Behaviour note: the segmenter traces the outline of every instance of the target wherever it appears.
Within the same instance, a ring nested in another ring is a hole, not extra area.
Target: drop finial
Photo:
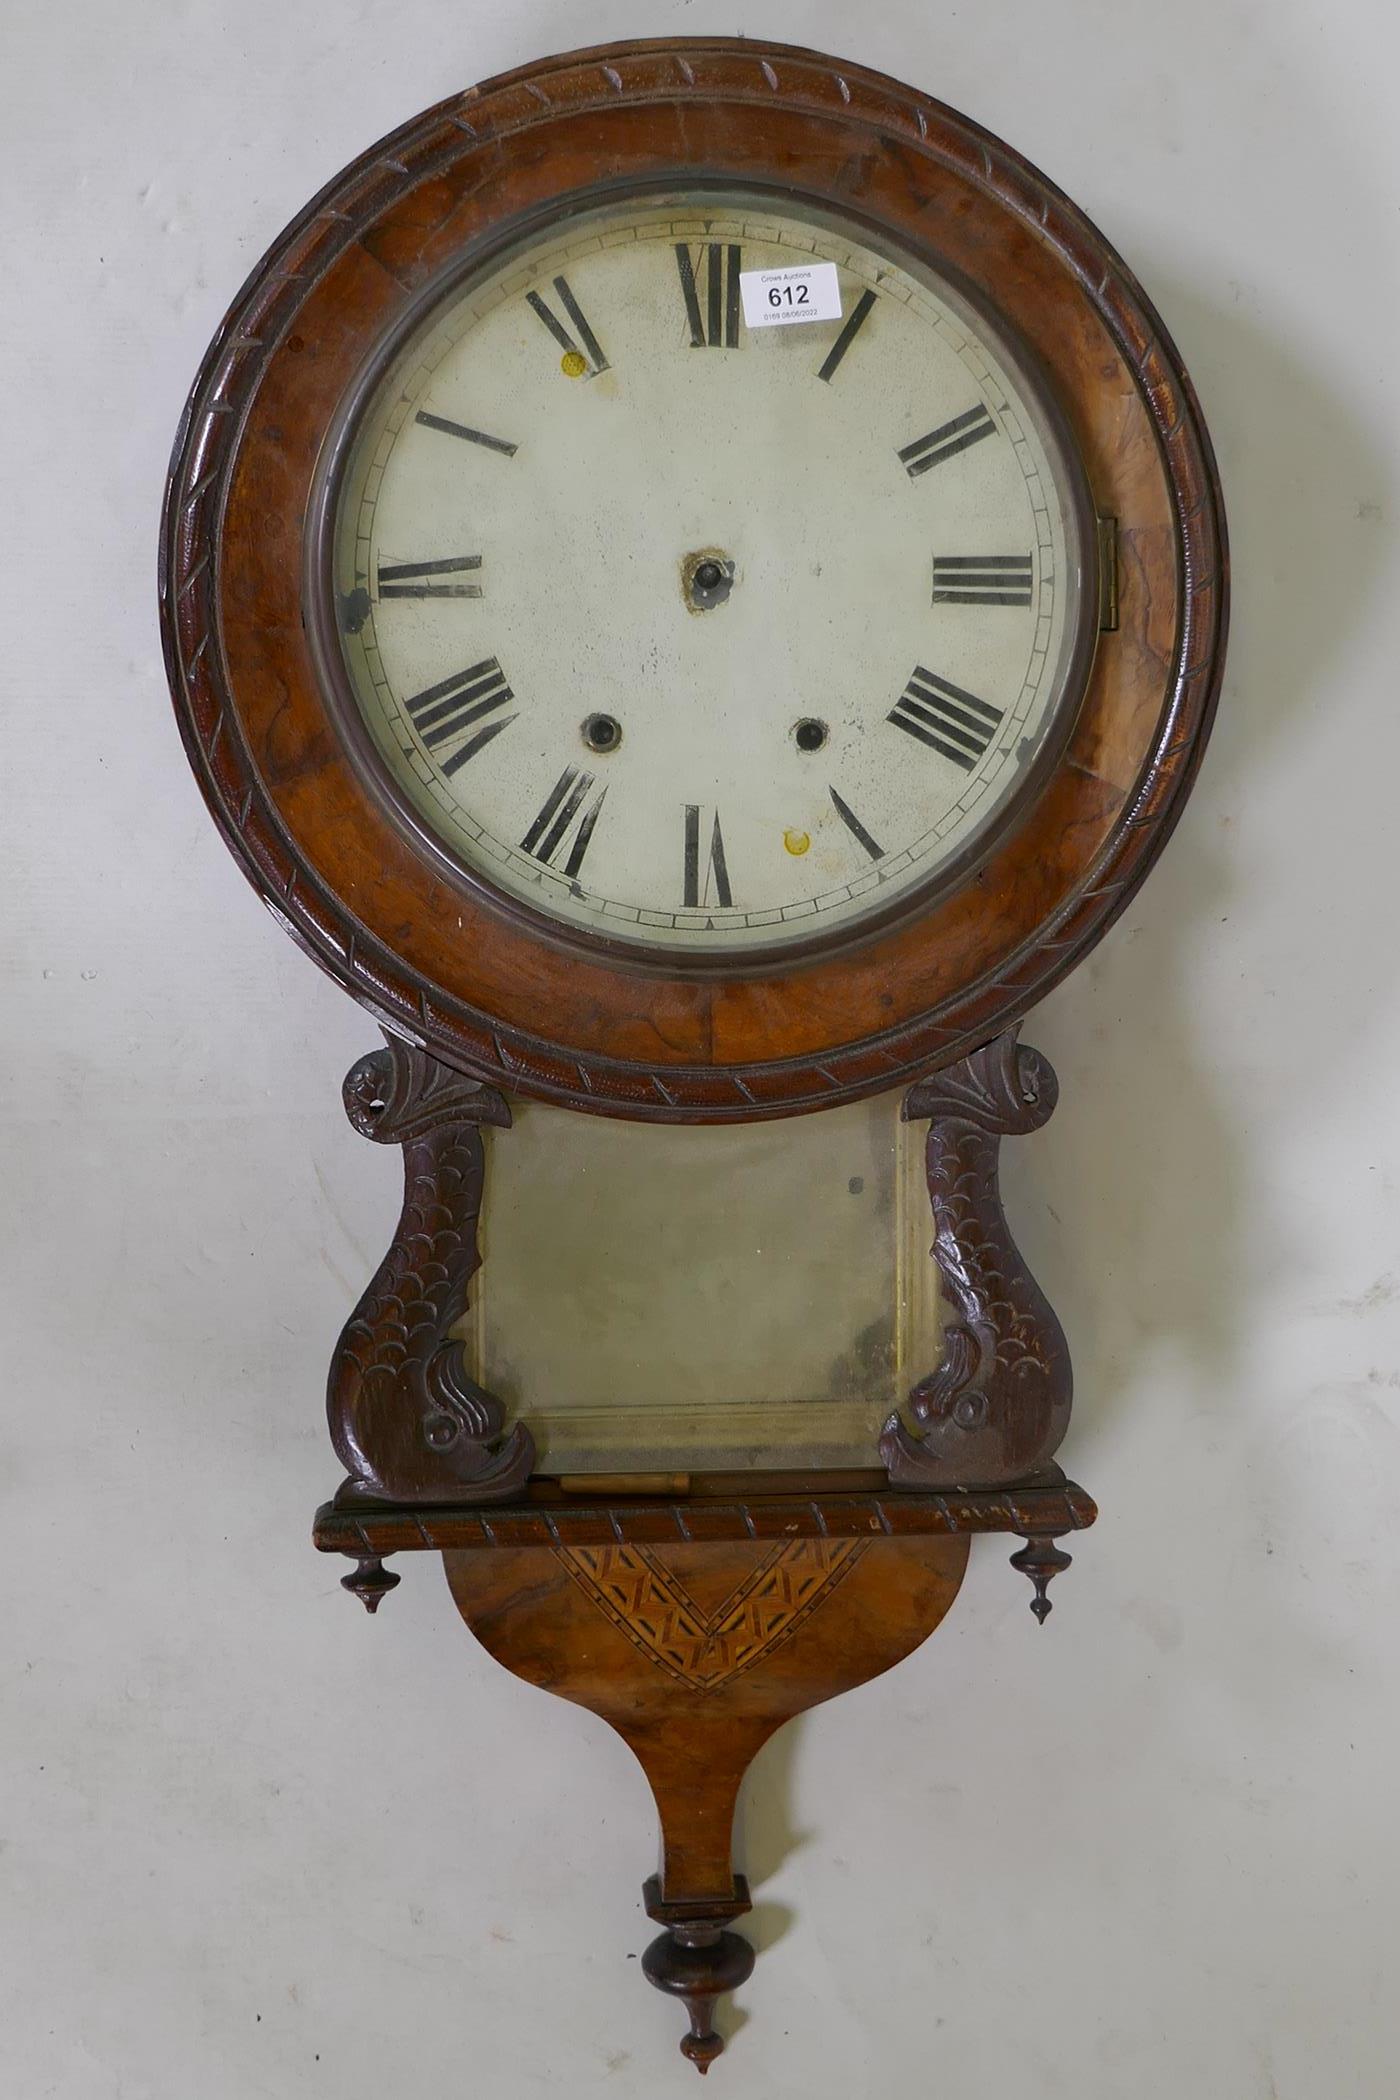
[[[360,1600],[371,1615],[375,1614],[384,1597],[399,1585],[402,1578],[396,1573],[386,1569],[379,1557],[360,1557],[355,1571],[341,1578],[341,1586]]]
[[[689,2030],[679,2044],[682,2053],[704,2077],[726,2044],[712,2025],[717,1997],[738,1988],[751,1974],[756,1956],[748,1941],[717,1923],[698,1922],[670,1927],[647,1947],[642,1958],[643,1973],[656,1988],[683,1999],[689,2018]]]
[[[1053,1607],[1047,1595],[1048,1584],[1054,1577],[1072,1564],[1072,1556],[1059,1549],[1053,1537],[1030,1537],[1023,1548],[1011,1556],[1011,1564],[1031,1580],[1035,1593],[1029,1607],[1042,1626]]]

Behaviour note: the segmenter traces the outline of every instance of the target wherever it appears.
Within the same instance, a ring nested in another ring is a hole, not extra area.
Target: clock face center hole
[[[616,751],[622,740],[622,726],[615,717],[605,713],[591,713],[580,727],[585,742],[593,752],[601,754]]]
[[[702,549],[687,555],[681,563],[682,594],[689,609],[694,612],[706,612],[724,604],[729,597],[734,582],[735,564],[721,549]]]
[[[829,733],[827,724],[815,718],[804,718],[795,724],[792,732],[794,740],[799,750],[809,753],[820,750],[826,744]]]

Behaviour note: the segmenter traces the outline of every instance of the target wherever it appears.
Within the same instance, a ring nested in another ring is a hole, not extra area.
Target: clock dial
[[[955,288],[815,209],[719,194],[621,205],[568,217],[441,293],[360,397],[334,453],[332,584],[347,680],[399,806],[471,875],[569,928],[680,955],[759,953],[851,932],[938,889],[999,837],[1066,733],[1079,696],[1088,605],[1083,480],[1037,383],[1007,338]],[[835,264],[840,315],[810,322],[748,326],[742,280],[815,262]]]

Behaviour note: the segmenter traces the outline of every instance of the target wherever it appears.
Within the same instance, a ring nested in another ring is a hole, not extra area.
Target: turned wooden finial
[[[380,1603],[403,1579],[396,1573],[386,1569],[380,1557],[359,1557],[355,1571],[341,1578],[341,1586],[360,1600],[371,1615],[377,1612]]]
[[[1053,1537],[1031,1535],[1022,1549],[1010,1556],[1011,1564],[1031,1580],[1036,1591],[1029,1607],[1042,1625],[1053,1607],[1046,1593],[1049,1581],[1072,1564],[1072,1556],[1059,1549]]]
[[[718,1998],[745,1983],[755,1967],[755,1953],[748,1941],[717,1923],[699,1923],[670,1927],[648,1946],[642,1957],[643,1973],[656,1988],[683,1999],[689,2018],[689,2030],[680,2043],[680,2050],[703,2076],[725,2047],[723,2039],[713,2028],[713,2011]]]

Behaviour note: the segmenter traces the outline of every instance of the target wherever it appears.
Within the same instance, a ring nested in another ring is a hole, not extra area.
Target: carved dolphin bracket
[[[894,1412],[883,1429],[879,1449],[893,1484],[907,1488],[989,1487],[1027,1480],[1046,1466],[1066,1433],[1072,1403],[1072,1371],[1066,1339],[1054,1311],[1020,1255],[1002,1209],[998,1158],[1002,1137],[1029,1134],[1047,1122],[1059,1095],[1054,1069],[1038,1051],[1019,1044],[1015,1028],[908,1090],[902,1112],[906,1120],[927,1120],[926,1175],[935,1233],[932,1254],[954,1312],[944,1330],[942,1361],[909,1394],[906,1413]],[[1037,1587],[1033,1609],[1042,1620],[1049,1608],[1044,1585],[1068,1560],[1047,1537],[1013,1560]]]
[[[469,1283],[480,1264],[476,1234],[484,1184],[483,1124],[510,1127],[510,1110],[502,1094],[437,1062],[425,1052],[386,1034],[387,1047],[359,1059],[343,1083],[345,1109],[354,1128],[375,1142],[403,1146],[404,1204],[391,1246],[339,1338],[328,1377],[328,1411],[332,1440],[348,1474],[336,1502],[471,1504],[507,1500],[523,1491],[534,1464],[534,1446],[523,1424],[506,1431],[502,1405],[468,1376],[464,1346],[448,1332],[467,1309]],[[389,1584],[364,1567],[349,1585],[374,1610]]]

